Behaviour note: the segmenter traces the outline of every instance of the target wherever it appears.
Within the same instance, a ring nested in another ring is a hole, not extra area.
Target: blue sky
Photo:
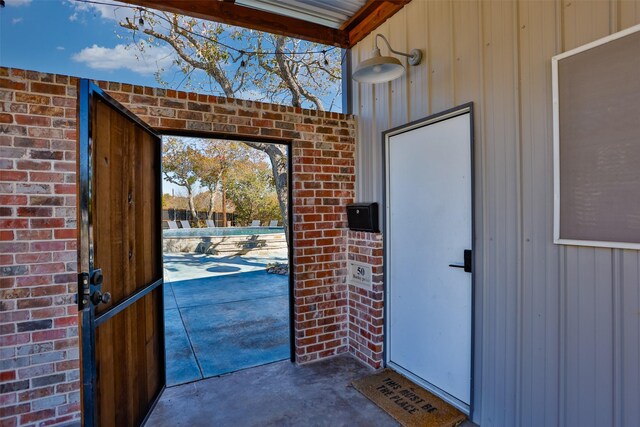
[[[90,5],[68,0],[6,0],[6,7],[0,10],[0,64],[5,66],[107,80],[154,86],[159,86],[153,73],[157,70],[156,61],[163,65],[170,63],[170,48],[159,48],[149,53],[147,63],[137,60],[135,49],[125,49],[127,41],[116,36],[117,24],[116,18],[133,14],[130,9],[116,9],[110,6]]]
[[[117,7],[118,3],[113,0],[100,0],[100,2],[114,3],[116,7],[104,4],[93,4],[72,0],[5,0],[6,7],[0,9],[0,65],[4,66],[104,80],[159,87],[154,73],[160,68],[166,69],[161,78],[173,89],[190,90],[185,85],[184,76],[173,64],[174,50],[165,44],[147,45],[144,54],[131,45],[130,32],[119,27],[118,22],[129,16],[132,22],[137,22],[136,10],[129,7]],[[251,99],[261,95],[248,85],[241,93],[235,95],[239,98]],[[335,92],[329,91],[320,95],[328,109]],[[224,39],[226,43],[241,49],[245,46],[241,40],[231,41]],[[337,99],[332,110],[341,111],[341,101]],[[203,76],[203,72],[196,71],[192,76]],[[237,67],[238,63],[229,67]]]

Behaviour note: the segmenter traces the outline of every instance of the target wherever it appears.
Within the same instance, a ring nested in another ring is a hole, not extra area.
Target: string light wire
[[[143,11],[148,13],[172,25],[172,23],[164,16],[160,15],[152,10],[141,8],[137,6],[132,6],[124,4],[117,4],[95,0],[71,0],[77,3],[100,5],[114,7],[114,11],[121,8],[129,9],[140,12],[139,25],[144,26],[144,21],[142,15]],[[240,54],[240,58],[245,56],[260,55],[278,55],[283,53],[277,52],[269,52],[249,51],[233,47],[218,40],[195,32],[181,26],[180,29],[194,36],[205,39],[211,42],[227,49],[232,50]],[[286,52],[286,54],[295,55],[322,54],[323,56],[325,65],[328,65],[328,61],[325,55],[338,48],[334,46],[328,46],[327,48],[319,50],[296,51]],[[132,23],[127,19],[128,24]],[[3,4],[5,0],[0,0]],[[246,64],[244,60],[242,62]]]

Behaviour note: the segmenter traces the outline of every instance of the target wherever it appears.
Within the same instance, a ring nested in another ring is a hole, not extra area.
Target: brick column
[[[350,284],[348,297],[349,305],[349,351],[358,358],[375,369],[380,368],[383,361],[384,325],[383,321],[384,313],[383,264],[383,243],[382,234],[375,233],[348,231],[348,259],[371,265],[372,269],[372,289],[367,289]]]

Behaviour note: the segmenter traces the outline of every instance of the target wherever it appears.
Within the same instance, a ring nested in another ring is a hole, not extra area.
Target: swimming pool
[[[167,229],[163,230],[163,237],[168,238],[179,238],[202,237],[236,236],[251,235],[258,235],[284,233],[283,227],[218,227],[216,228],[202,228],[180,229]]]

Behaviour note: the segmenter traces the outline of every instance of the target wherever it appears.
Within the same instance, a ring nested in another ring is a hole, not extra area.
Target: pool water
[[[202,228],[180,229],[167,229],[163,230],[163,237],[167,238],[196,237],[229,236],[251,235],[274,234],[283,233],[284,231],[283,227],[219,227],[215,228]]]

